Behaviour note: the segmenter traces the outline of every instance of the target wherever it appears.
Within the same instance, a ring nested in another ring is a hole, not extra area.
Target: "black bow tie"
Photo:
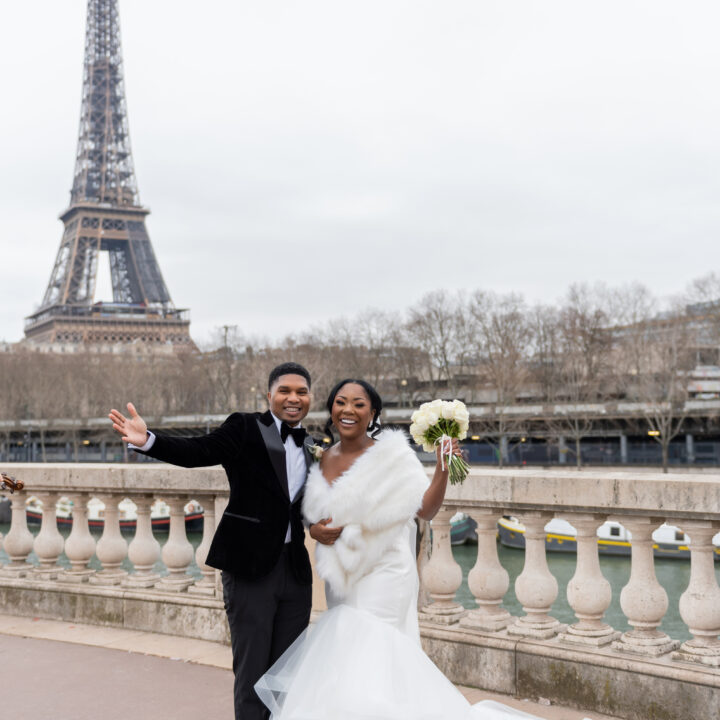
[[[281,437],[283,444],[287,439],[290,434],[298,447],[302,447],[306,434],[306,430],[301,427],[291,427],[286,422],[282,422],[280,430]]]

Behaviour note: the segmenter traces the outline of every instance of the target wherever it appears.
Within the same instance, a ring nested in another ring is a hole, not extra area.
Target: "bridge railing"
[[[672,475],[613,472],[504,471],[473,469],[463,486],[450,486],[444,506],[433,521],[432,555],[422,570],[423,584],[432,601],[420,610],[423,624],[480,631],[503,637],[528,638],[571,647],[600,648],[619,656],[645,656],[720,668],[720,594],[714,564],[713,536],[720,532],[720,478],[706,475]],[[680,527],[690,537],[690,581],[679,600],[679,613],[692,638],[682,644],[659,629],[669,605],[668,595],[655,576],[652,533],[664,522]],[[630,579],[620,592],[620,607],[632,629],[621,634],[603,619],[612,601],[613,589],[601,573],[596,532],[608,520],[618,521],[632,534]],[[576,620],[567,626],[553,617],[552,607],[561,589],[547,564],[545,526],[554,517],[565,519],[577,531],[576,571],[564,590]],[[513,616],[501,605],[510,585],[509,575],[500,562],[497,549],[497,522],[504,514],[518,518],[525,525],[525,565],[513,588],[524,614]],[[452,556],[450,541],[451,517],[458,511],[466,512],[477,524],[477,559],[467,579],[477,607],[467,610],[454,599],[464,575]]]
[[[720,531],[720,479],[707,475],[668,475],[641,473],[522,471],[473,469],[464,485],[449,488],[445,504],[433,522],[432,554],[422,570],[423,583],[431,601],[421,609],[421,621],[427,625],[604,649],[622,655],[661,657],[720,668],[720,590],[716,578],[712,537]],[[228,493],[225,475],[217,468],[187,470],[160,465],[57,465],[18,465],[16,475],[25,482],[26,490],[13,495],[11,526],[1,545],[10,560],[0,567],[0,582],[51,583],[58,587],[136,592],[222,600],[218,573],[204,563],[217,520],[227,504]],[[679,613],[692,638],[682,644],[659,629],[669,605],[668,595],[655,576],[652,532],[666,521],[681,528],[690,538],[690,582],[679,600]],[[632,629],[621,634],[604,620],[614,592],[600,570],[596,530],[608,519],[618,520],[632,535],[630,579],[620,593],[620,607]],[[502,605],[511,581],[496,552],[497,521],[504,515],[516,516],[525,526],[525,567],[513,586],[524,613],[514,617]],[[466,512],[477,524],[477,559],[466,580],[477,606],[467,610],[454,600],[464,574],[451,555],[450,518],[458,511]],[[576,571],[562,590],[547,565],[544,527],[553,516],[567,520],[577,532]],[[193,499],[204,507],[204,526],[201,544],[194,550],[185,532],[184,506]],[[152,532],[151,505],[160,498],[170,507],[170,530],[162,547]],[[94,497],[105,504],[103,533],[97,542],[89,530],[87,504]],[[119,504],[128,497],[137,507],[137,524],[132,538],[121,534]],[[57,529],[56,505],[61,498],[72,499],[73,525],[66,540]],[[42,526],[36,537],[27,529],[26,502],[29,494],[39,499],[43,507]],[[576,621],[566,625],[553,618],[552,607],[561,590],[565,592]],[[57,562],[64,551],[70,567],[63,567]],[[199,572],[187,573],[194,559]],[[100,569],[88,567],[94,555]],[[32,550],[39,564],[27,562]],[[317,608],[323,606],[316,590]],[[167,570],[158,572],[159,560]]]
[[[523,697],[543,697],[568,705],[635,720],[653,717],[686,720],[690,708],[692,717],[720,717],[720,597],[711,538],[720,531],[720,478],[713,475],[473,469],[463,485],[449,488],[444,506],[433,521],[431,553],[421,553],[424,603],[420,607],[421,635],[428,654],[454,682]],[[187,470],[158,464],[24,464],[1,468],[26,484],[26,490],[12,496],[12,523],[1,544],[9,560],[0,566],[0,612],[106,625],[229,642],[218,572],[205,564],[209,543],[228,498],[227,481],[221,468]],[[670,602],[655,573],[652,532],[666,521],[688,534],[691,568],[688,585],[677,602],[690,639],[682,643],[660,629]],[[608,519],[619,521],[632,535],[630,578],[623,588],[612,588],[600,569],[596,529]],[[504,515],[516,516],[525,526],[524,566],[513,587],[523,613],[512,614],[502,605],[511,581],[497,551],[497,521]],[[450,540],[451,517],[461,509],[477,522],[477,557],[467,579],[476,607],[464,608],[455,599],[464,574],[453,557]],[[548,567],[544,527],[553,516],[567,520],[576,531],[577,549],[575,574],[562,588]],[[184,507],[191,499],[199,502],[205,510],[203,539],[194,551],[185,533]],[[170,528],[162,547],[151,530],[151,505],[160,498],[170,507]],[[103,532],[97,542],[88,528],[87,506],[92,497],[105,503]],[[57,531],[56,506],[61,497],[72,499],[73,525],[67,540]],[[137,524],[131,537],[120,532],[119,504],[128,497],[137,507]],[[43,503],[42,527],[35,537],[27,528],[26,501],[31,494]],[[630,630],[620,633],[604,617],[616,592]],[[560,593],[565,592],[575,620],[563,624],[554,615],[553,606]],[[322,582],[313,585],[314,609],[324,609]]]
[[[82,585],[129,590],[147,590],[212,598],[221,597],[217,572],[205,563],[218,515],[224,511],[228,497],[227,481],[217,469],[182,470],[165,466],[139,466],[58,464],[18,466],[14,472],[25,484],[25,489],[12,495],[11,527],[1,543],[9,561],[0,567],[0,579],[52,582],[62,585]],[[193,500],[203,506],[203,535],[199,545],[195,550],[186,535],[184,507]],[[157,541],[152,529],[151,509],[156,500],[163,500],[169,508],[169,531],[163,546]],[[88,516],[88,503],[96,498],[104,504],[102,535],[97,541],[90,531]],[[128,498],[136,505],[136,528],[129,538],[121,532],[120,504]],[[72,501],[72,528],[66,540],[58,530],[56,508],[60,499]],[[27,499],[32,496],[42,504],[42,520],[39,532],[35,536],[28,530],[26,510]],[[70,568],[61,566],[58,561],[64,551]],[[88,565],[95,555],[101,569],[91,569]],[[32,550],[39,561],[37,565],[27,562]],[[194,560],[200,573],[187,573]]]

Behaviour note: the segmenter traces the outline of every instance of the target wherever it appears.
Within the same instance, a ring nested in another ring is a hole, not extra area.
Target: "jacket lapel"
[[[272,416],[269,411],[257,418],[257,424],[281,489],[285,497],[289,500],[289,495],[285,453],[285,449]]]

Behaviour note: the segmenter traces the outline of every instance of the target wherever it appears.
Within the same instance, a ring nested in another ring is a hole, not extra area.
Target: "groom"
[[[235,716],[237,720],[264,720],[269,714],[253,689],[255,683],[308,625],[311,607],[311,566],[304,542],[304,528],[301,517],[302,490],[311,461],[310,449],[312,441],[300,425],[311,405],[311,379],[307,369],[296,363],[284,363],[274,368],[269,375],[267,396],[270,410],[264,413],[233,413],[213,432],[198,438],[180,438],[150,432],[132,404],[128,404],[130,419],[113,409],[109,415],[114,428],[133,449],[157,459],[185,467],[223,465],[230,484],[229,502],[217,527],[207,558],[207,564],[221,570],[225,607],[229,623],[233,656]]]

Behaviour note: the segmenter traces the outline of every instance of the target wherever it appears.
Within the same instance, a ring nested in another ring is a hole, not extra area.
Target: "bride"
[[[421,649],[417,616],[418,580],[415,555],[415,516],[430,520],[443,503],[448,477],[446,466],[439,457],[431,482],[401,430],[380,430],[381,398],[372,386],[363,380],[344,380],[333,388],[326,404],[331,416],[325,429],[332,438],[331,426],[335,427],[341,440],[322,454],[322,458],[310,468],[302,507],[311,535],[316,541],[316,569],[326,582],[328,609],[310,629],[301,635],[258,682],[254,689],[270,711],[272,720],[506,720],[536,717],[487,700],[471,706]],[[454,439],[452,452],[461,452]]]

